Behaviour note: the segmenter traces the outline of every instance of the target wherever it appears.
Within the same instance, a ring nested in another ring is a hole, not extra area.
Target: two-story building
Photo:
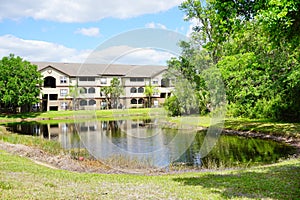
[[[140,65],[102,64],[90,64],[68,63],[40,62],[31,62],[39,67],[38,68],[42,75],[44,80],[40,97],[41,101],[41,107],[43,111],[56,110],[79,109],[102,109],[106,104],[105,95],[101,92],[101,88],[105,86],[109,86],[113,78],[118,78],[124,91],[119,100],[119,107],[127,108],[140,107],[144,107],[146,102],[145,87],[150,84],[156,88],[156,92],[152,96],[151,105],[158,106],[163,103],[166,98],[171,95],[172,89],[170,85],[170,81],[163,76],[167,69],[167,66]]]

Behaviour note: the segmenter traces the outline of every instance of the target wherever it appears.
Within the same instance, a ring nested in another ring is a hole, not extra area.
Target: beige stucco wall
[[[42,92],[40,95],[41,102],[42,100],[43,94],[58,94],[58,100],[50,100],[48,96],[48,101],[47,110],[49,110],[51,106],[57,106],[59,111],[62,109],[60,104],[66,103],[69,109],[73,107],[72,102],[72,98],[70,95],[64,96],[61,95],[61,90],[67,90],[67,93],[70,94],[70,86],[74,86],[78,84],[78,88],[84,88],[88,89],[93,87],[95,89],[95,93],[77,94],[78,101],[83,100],[88,101],[92,99],[96,101],[96,106],[79,106],[78,109],[100,109],[101,103],[105,97],[100,95],[101,87],[110,85],[110,81],[115,77],[96,77],[94,81],[78,81],[76,77],[71,77],[51,67],[48,67],[40,71],[44,78],[49,76],[56,79],[56,88],[46,88],[42,87]],[[141,99],[146,99],[145,93],[131,93],[130,89],[135,86],[137,90],[139,87],[146,88],[144,87],[150,83],[155,86],[156,86],[159,92],[155,95],[153,95],[152,100],[157,100],[160,104],[164,102],[165,99],[160,98],[160,93],[171,93],[172,88],[161,87],[161,81],[164,77],[163,76],[163,72],[151,78],[144,78],[144,82],[131,82],[129,77],[122,77],[120,80],[124,88],[124,94],[120,98],[120,103],[127,108],[134,107],[144,107],[144,104],[131,104],[131,99],[134,98],[138,100]],[[66,77],[66,83],[60,83],[61,77]],[[106,84],[101,83],[101,79],[106,78]],[[158,82],[152,82],[156,80]]]

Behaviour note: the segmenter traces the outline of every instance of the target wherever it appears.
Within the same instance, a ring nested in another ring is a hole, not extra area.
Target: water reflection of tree
[[[223,135],[218,139],[217,143],[206,157],[201,158],[202,167],[207,168],[233,167],[236,166],[246,166],[256,164],[262,164],[275,162],[279,159],[288,155],[288,153],[293,152],[291,147],[285,146],[287,145],[277,143],[273,141],[251,138],[242,137],[236,136],[229,136]],[[186,162],[191,165],[197,166],[199,164],[194,161],[200,162],[197,157],[200,149],[206,136],[205,132],[196,134],[195,140],[193,144],[178,161],[181,162]]]
[[[108,121],[108,127],[107,131],[113,136],[116,137],[120,137],[121,135],[121,130],[119,126],[119,122],[117,121]]]

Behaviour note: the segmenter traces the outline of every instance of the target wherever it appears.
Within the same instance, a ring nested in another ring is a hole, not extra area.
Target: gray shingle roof
[[[133,65],[111,64],[92,64],[70,63],[66,63],[46,62],[31,62],[38,66],[38,70],[40,71],[50,66],[51,67],[56,69],[72,77],[85,76],[116,76],[137,77],[152,77],[158,74],[167,69],[167,66],[149,65]]]

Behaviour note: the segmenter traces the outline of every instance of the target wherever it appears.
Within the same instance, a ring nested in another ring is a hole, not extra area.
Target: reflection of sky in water
[[[181,156],[193,141],[194,135],[188,135],[191,137],[187,137],[186,133],[181,132],[168,129],[162,129],[159,125],[152,123],[141,121],[126,120],[126,121],[99,122],[95,121],[94,124],[99,124],[101,128],[99,129],[93,128],[97,125],[91,126],[92,122],[79,124],[77,129],[79,133],[83,146],[95,157],[99,159],[106,159],[115,155],[120,155],[131,158],[138,158],[141,160],[151,161],[154,166],[166,166]]]
[[[220,163],[224,166],[231,166],[235,163],[246,163],[247,165],[251,162],[264,163],[271,163],[294,152],[290,147],[271,141],[240,137],[236,136],[220,136],[199,131],[197,134],[192,130],[183,130],[165,129],[161,128],[159,124],[154,121],[144,120],[135,121],[131,120],[124,120],[120,121],[89,121],[75,124],[73,123],[46,124],[22,123],[15,123],[7,127],[13,132],[25,134],[53,140],[60,142],[63,148],[67,149],[86,148],[93,157],[102,160],[108,159],[113,156],[120,155],[126,158],[139,159],[143,161],[149,161],[152,165],[160,167],[168,166],[172,162],[177,162],[190,163],[195,166],[199,166],[213,160],[213,162]],[[204,144],[204,140],[209,144],[217,143],[213,148]],[[203,156],[203,152],[206,153],[210,149],[208,156]]]

